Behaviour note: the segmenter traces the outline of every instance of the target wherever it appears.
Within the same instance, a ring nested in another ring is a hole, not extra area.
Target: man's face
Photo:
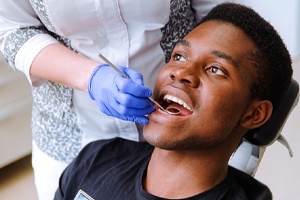
[[[196,28],[184,38],[184,40],[176,45],[173,51],[171,59],[162,70],[158,76],[155,87],[154,94],[154,98],[160,102],[166,108],[178,108],[182,113],[178,115],[171,115],[163,113],[158,110],[149,115],[149,122],[144,129],[144,136],[149,143],[163,149],[191,149],[208,148],[219,144],[232,134],[236,133],[241,119],[244,115],[250,104],[250,89],[254,82],[256,76],[254,68],[251,66],[250,53],[256,50],[254,43],[245,34],[242,30],[230,24],[213,21],[209,21],[202,24]],[[179,102],[185,106],[180,105],[169,100],[163,100],[164,97]]]

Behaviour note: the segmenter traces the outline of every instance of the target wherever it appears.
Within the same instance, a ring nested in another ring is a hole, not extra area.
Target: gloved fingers
[[[134,82],[131,80],[126,79],[121,76],[116,76],[115,79],[115,84],[116,84],[119,91],[120,92],[130,94],[137,97],[148,97],[152,96],[152,94],[151,90],[147,87],[142,85],[143,84],[138,84]]]
[[[117,100],[116,98],[115,100],[111,100],[109,103],[110,106],[113,110],[121,115],[132,116],[142,116],[147,115],[155,111],[155,107],[151,105],[151,104],[142,108],[132,107],[130,107],[127,105],[120,104]]]
[[[149,114],[155,110],[155,107],[153,106],[151,101],[147,98],[138,98],[131,96],[130,98],[128,94],[126,94],[108,95],[107,93],[103,93],[103,94],[102,98],[107,100],[102,102],[101,98],[97,103],[98,105],[103,104],[107,107],[111,107],[108,110],[112,113],[118,113],[122,115],[126,115],[141,116]],[[103,112],[101,109],[100,110]]]
[[[144,115],[137,116],[133,115],[128,115],[120,114],[120,113],[115,111],[112,107],[106,107],[105,104],[100,103],[98,106],[101,111],[109,116],[112,116],[118,118],[122,120],[130,121],[143,124],[147,124],[149,122],[148,118]],[[151,112],[149,113],[153,112],[152,110]],[[151,110],[153,109],[149,109]],[[140,111],[139,113],[141,113]],[[155,108],[154,109],[155,111]]]
[[[144,124],[148,124],[149,123],[149,119],[145,116],[141,116],[137,117],[135,116],[131,116],[129,117],[125,120],[130,121],[137,123]]]
[[[117,95],[115,95],[115,97],[117,102],[122,105],[126,107],[140,109],[142,109],[152,105],[153,103],[146,97],[137,97],[130,94],[120,92],[119,90]]]
[[[155,109],[155,108],[147,97],[152,95],[152,92],[147,87],[143,86],[143,82],[141,74],[132,70],[124,70],[128,68],[121,67],[121,69],[136,81],[129,80],[125,78],[112,69],[106,64],[104,64],[95,68],[93,72],[90,77],[88,85],[88,92],[91,98],[91,99],[95,100],[101,112],[114,117],[124,120],[131,121],[144,124],[148,123],[148,119],[145,115],[152,113]]]
[[[144,85],[143,78],[142,74],[132,69],[125,67],[123,67],[123,66],[119,68],[134,82],[141,85]]]
[[[125,93],[129,93],[136,96],[143,97],[148,97],[152,96],[152,93],[150,89],[145,86],[144,86],[142,74],[132,69],[122,66],[120,66],[119,69],[123,71],[131,80],[134,83],[128,82],[119,82],[117,83],[119,90],[120,90]]]
[[[108,94],[103,98],[105,99],[109,98],[109,102],[108,103],[116,110],[117,110],[117,106],[122,105],[123,107],[130,108],[143,109],[152,105],[152,103],[147,97],[143,97],[135,96],[131,94],[127,93],[125,93],[118,88],[117,84],[114,84],[110,87],[112,88],[106,88],[103,92],[102,94]],[[118,79],[116,75],[115,79]],[[129,81],[132,83],[132,81],[128,80]],[[112,95],[107,95],[110,94]]]
[[[155,107],[151,105],[152,106],[145,107],[147,108],[140,109],[124,107],[124,109],[120,108],[119,109],[120,114],[123,114],[129,116],[144,116],[150,114],[155,111]],[[122,107],[122,105],[119,106]]]
[[[123,116],[121,115],[116,117],[122,120],[134,122],[136,123],[145,124],[149,123],[149,119],[145,116]]]

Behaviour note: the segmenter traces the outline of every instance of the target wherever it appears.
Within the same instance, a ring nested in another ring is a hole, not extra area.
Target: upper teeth
[[[193,110],[182,100],[176,97],[169,95],[165,95],[164,98],[164,100],[171,101],[172,101],[181,105],[185,108],[191,111]]]

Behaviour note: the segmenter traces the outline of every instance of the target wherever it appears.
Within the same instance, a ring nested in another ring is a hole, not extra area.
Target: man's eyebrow
[[[239,66],[239,62],[237,61],[229,55],[219,51],[214,50],[216,51],[212,51],[211,53],[216,56],[220,58],[226,59],[227,61],[231,62],[234,66],[238,67]]]
[[[210,52],[214,55],[220,58],[226,59],[227,61],[231,62],[234,66],[238,67],[239,66],[239,62],[237,61],[229,55],[223,52],[222,52],[215,50],[214,51]],[[186,47],[191,47],[191,43],[188,41],[183,39],[181,40],[177,43],[177,45],[188,46]]]
[[[186,47],[191,47],[191,43],[189,41],[182,39],[184,40],[180,40],[177,44],[177,45],[188,46]]]

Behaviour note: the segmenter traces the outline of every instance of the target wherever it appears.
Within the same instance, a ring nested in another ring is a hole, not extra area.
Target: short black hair
[[[276,108],[281,98],[290,85],[293,72],[292,67],[292,63],[290,55],[284,43],[279,35],[272,25],[262,18],[259,14],[249,7],[235,3],[225,3],[215,6],[200,22],[200,24],[211,20],[233,24],[235,26],[243,30],[246,35],[256,44],[258,50],[251,58],[253,65],[256,69],[257,79],[251,90],[251,98],[258,98],[264,100],[270,100],[274,108]]]

